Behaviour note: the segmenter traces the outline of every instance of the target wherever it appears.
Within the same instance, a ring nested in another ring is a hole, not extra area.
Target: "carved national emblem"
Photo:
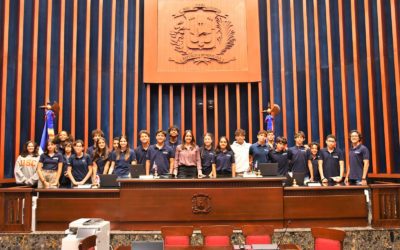
[[[195,214],[208,214],[211,210],[211,199],[208,195],[204,194],[194,194],[192,198],[192,212]]]
[[[222,15],[219,9],[212,7],[207,7],[201,3],[193,7],[189,7],[181,9],[178,14],[173,14],[174,22],[174,26],[172,31],[170,31],[170,43],[174,46],[174,50],[178,52],[180,55],[168,59],[179,64],[184,64],[192,60],[196,64],[204,63],[208,64],[214,61],[223,64],[237,59],[233,58],[235,57],[226,58],[225,52],[234,46],[235,42],[235,32],[232,24],[229,20],[227,15]]]

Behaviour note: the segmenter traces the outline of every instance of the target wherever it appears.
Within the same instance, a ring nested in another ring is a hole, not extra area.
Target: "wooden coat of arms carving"
[[[181,0],[145,0],[144,5],[144,83],[216,83],[257,82],[261,80],[260,39],[259,33],[258,0],[197,0],[193,1]]]

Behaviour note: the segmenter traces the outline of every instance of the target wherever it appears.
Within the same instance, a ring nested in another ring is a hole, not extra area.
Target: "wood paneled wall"
[[[348,131],[357,128],[364,133],[364,142],[371,149],[372,163],[371,173],[383,175],[400,173],[400,89],[399,22],[400,0],[259,0],[259,8],[263,81],[253,83],[241,83],[181,85],[147,85],[142,82],[143,43],[143,0],[0,0],[0,72],[1,78],[0,113],[0,179],[12,177],[14,162],[26,140],[33,139],[39,142],[43,126],[43,111],[36,108],[47,100],[57,101],[63,106],[56,122],[58,130],[69,130],[75,137],[84,139],[86,145],[90,144],[90,131],[101,127],[108,140],[125,133],[131,138],[131,145],[138,144],[138,130],[147,129],[153,134],[158,128],[166,129],[174,123],[182,130],[192,129],[200,143],[204,132],[209,131],[217,137],[227,135],[233,141],[235,131],[239,126],[248,132],[248,141],[255,142],[258,129],[263,126],[263,110],[268,102],[280,104],[283,112],[275,119],[276,135],[287,136],[292,146],[295,131],[304,130],[308,142],[317,141],[323,144],[325,135],[332,133],[337,135],[339,148],[349,149]]]

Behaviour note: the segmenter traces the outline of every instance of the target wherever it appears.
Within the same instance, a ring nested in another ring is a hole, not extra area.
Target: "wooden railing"
[[[370,184],[372,195],[372,227],[396,227],[400,226],[400,184]]]
[[[33,188],[27,188],[15,187],[13,188],[0,188],[0,232],[31,232],[32,208],[32,196]]]

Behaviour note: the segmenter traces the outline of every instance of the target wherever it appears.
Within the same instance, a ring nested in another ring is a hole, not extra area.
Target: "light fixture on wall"
[[[214,108],[214,100],[210,99],[208,101],[207,99],[206,105],[208,106],[206,106],[208,110],[213,110]],[[197,105],[199,109],[203,108],[203,101],[201,101],[203,100],[199,101],[198,100]]]

